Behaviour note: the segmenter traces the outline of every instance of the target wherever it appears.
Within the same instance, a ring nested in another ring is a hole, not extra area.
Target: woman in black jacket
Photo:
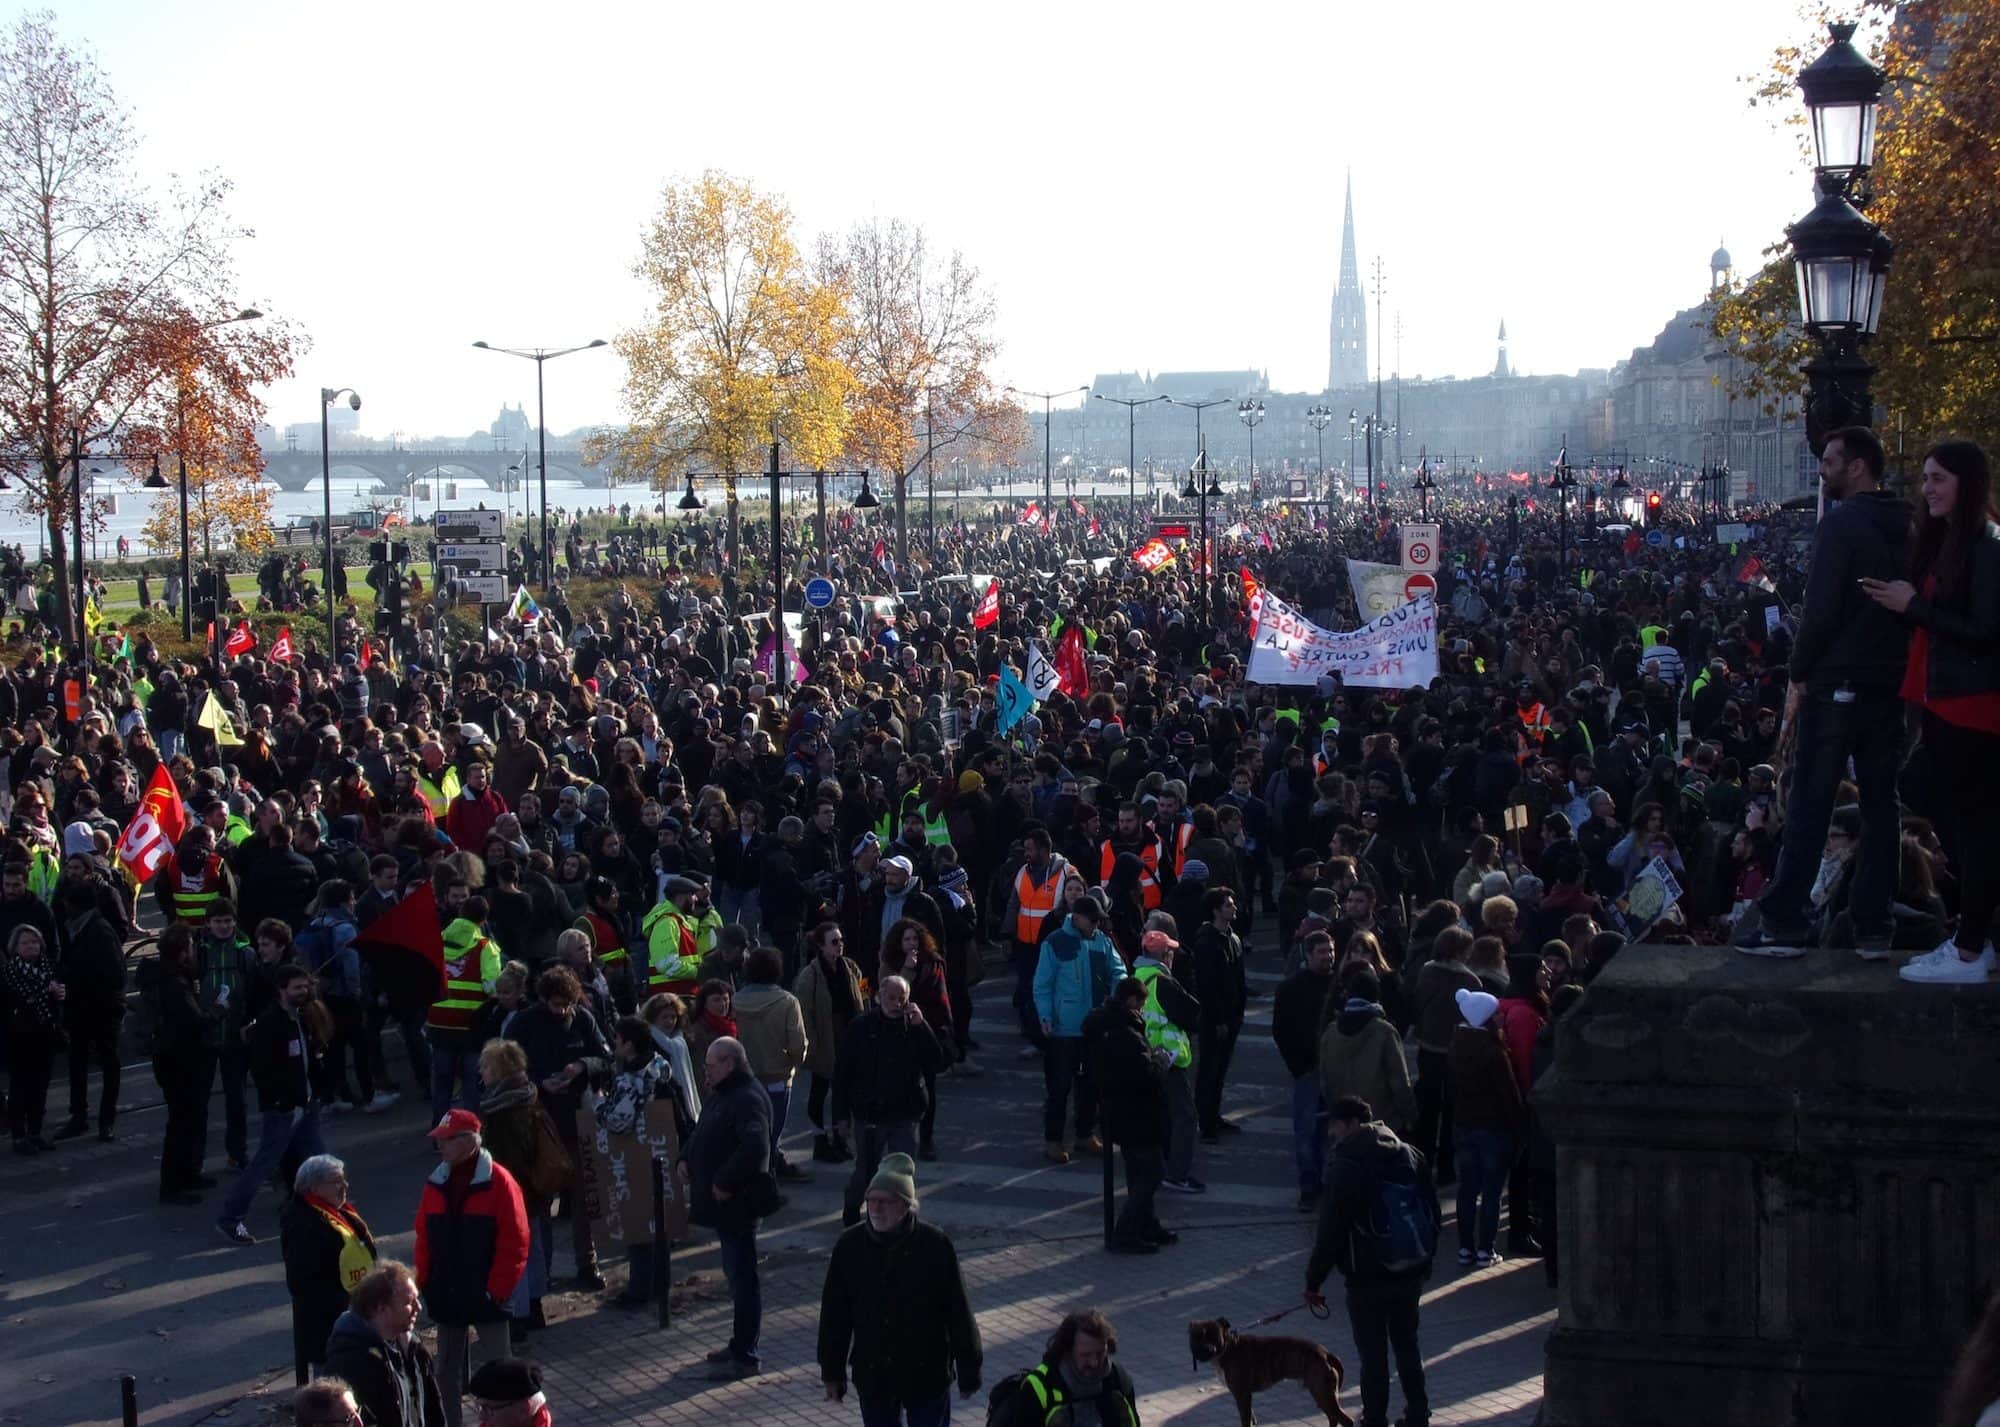
[[[303,1160],[294,1179],[294,1193],[281,1212],[281,1250],[292,1307],[296,1377],[302,1385],[307,1379],[309,1366],[324,1368],[329,1337],[337,1319],[349,1308],[350,1294],[376,1262],[376,1246],[370,1229],[350,1200],[344,1162],[323,1153]]]
[[[1923,742],[1929,751],[1940,831],[1956,831],[1953,861],[1959,875],[1959,921],[1956,934],[1901,969],[1904,980],[1942,984],[1983,984],[1994,967],[1993,918],[2000,901],[2000,829],[1992,815],[2000,796],[2000,530],[1996,530],[1990,462],[1977,443],[1952,439],[1926,453],[1913,547],[1913,581],[1861,581],[1867,595],[1914,627],[1901,695],[1923,710]]]
[[[214,1187],[216,1180],[202,1173],[210,1094],[222,1032],[223,1009],[203,1002],[199,994],[192,936],[186,924],[176,923],[161,932],[158,958],[140,963],[137,976],[141,1001],[150,1014],[153,1026],[152,1069],[165,1101],[166,1115],[160,1165],[159,1200],[165,1204],[186,1205],[201,1203],[200,1189]]]

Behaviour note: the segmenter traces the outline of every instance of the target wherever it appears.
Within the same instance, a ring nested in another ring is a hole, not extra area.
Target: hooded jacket
[[[1832,507],[1817,525],[1810,573],[1790,663],[1790,679],[1813,693],[1826,693],[1844,685],[1862,691],[1892,694],[1901,686],[1910,634],[1899,618],[1866,596],[1858,582],[1865,577],[1889,581],[1905,578],[1911,517],[1909,504],[1884,490],[1855,494]]]
[[[732,1005],[740,1042],[744,1046],[752,1074],[767,1087],[780,1084],[788,1087],[796,1074],[805,1064],[810,1046],[800,1003],[792,994],[773,984],[747,983],[736,992]]]
[[[446,1418],[430,1352],[414,1334],[402,1343],[388,1343],[368,1322],[350,1309],[342,1312],[334,1324],[326,1349],[326,1372],[349,1383],[367,1427],[441,1427]]]
[[[503,1321],[507,1316],[506,1304],[526,1269],[528,1249],[528,1225],[522,1192],[513,1177],[482,1149],[471,1163],[470,1182],[462,1202],[454,1213],[447,1193],[452,1167],[440,1162],[425,1182],[416,1219],[413,1265],[426,1308],[434,1322],[460,1324]]]
[[[1415,1105],[1403,1042],[1378,1003],[1349,1001],[1319,1039],[1319,1059],[1322,1093],[1327,1104],[1344,1095],[1360,1097],[1375,1109],[1380,1126],[1399,1132],[1415,1124]]]
[[[1432,1173],[1422,1155],[1378,1121],[1361,1125],[1334,1146],[1329,1158],[1329,1175],[1322,1201],[1316,1237],[1306,1270],[1306,1287],[1315,1292],[1335,1267],[1347,1278],[1373,1278],[1391,1280],[1429,1277],[1430,1264],[1396,1273],[1356,1259],[1356,1229],[1369,1218],[1376,1182],[1415,1183],[1429,1205],[1434,1224],[1441,1220]]]
[[[1033,981],[1033,996],[1038,1017],[1052,1027],[1051,1034],[1059,1038],[1081,1037],[1086,1016],[1109,995],[1124,971],[1111,941],[1100,925],[1086,938],[1071,916],[1065,916],[1062,923],[1042,944]]]
[[[1316,971],[1302,967],[1281,984],[1274,999],[1271,1032],[1289,1073],[1295,1078],[1313,1073],[1317,1069],[1320,1017],[1335,980],[1332,970]]]

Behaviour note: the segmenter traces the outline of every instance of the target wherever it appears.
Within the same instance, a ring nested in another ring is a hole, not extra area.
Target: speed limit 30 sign
[[[1440,527],[1434,523],[1405,523],[1400,528],[1402,551],[1401,565],[1407,572],[1432,574],[1438,566]]]

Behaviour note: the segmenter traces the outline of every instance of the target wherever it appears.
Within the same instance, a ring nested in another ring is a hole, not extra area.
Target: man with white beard
[[[850,1369],[866,1427],[942,1427],[950,1420],[950,1387],[955,1377],[962,1398],[970,1398],[979,1389],[983,1349],[953,1245],[944,1231],[918,1218],[914,1160],[901,1152],[884,1155],[864,1195],[864,1221],[844,1231],[833,1250],[823,1291],[817,1354],[828,1400],[844,1399]]]

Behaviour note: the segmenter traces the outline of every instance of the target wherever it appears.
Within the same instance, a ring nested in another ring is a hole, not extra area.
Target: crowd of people
[[[1416,1303],[1437,1247],[1437,1186],[1456,1186],[1456,1261],[1466,1273],[1524,1254],[1558,1274],[1553,1152],[1532,1111],[1560,1021],[1628,941],[1849,947],[1926,983],[1985,980],[2000,863],[1986,811],[2000,764],[2000,555],[1986,455],[1970,442],[1940,443],[1908,498],[1885,491],[1881,443],[1857,427],[1826,443],[1824,518],[1745,510],[1751,542],[1721,547],[1693,509],[1667,502],[1649,540],[1492,495],[1442,501],[1436,678],[1419,688],[1249,682],[1250,598],[1239,568],[1332,628],[1360,623],[1344,561],[1397,559],[1390,511],[1223,501],[1209,569],[1198,538],[1150,574],[1127,558],[1153,524],[1111,508],[992,512],[909,542],[927,557],[895,579],[882,529],[838,512],[822,557],[806,520],[781,572],[717,520],[668,523],[617,546],[617,579],[573,569],[482,641],[422,610],[406,642],[361,652],[361,610],[295,661],[170,655],[144,634],[87,668],[28,639],[0,676],[0,760],[9,812],[0,893],[9,1125],[18,1155],[115,1128],[121,1034],[151,1060],[167,1110],[160,1202],[210,1206],[226,1240],[250,1245],[256,1195],[275,1178],[301,1374],[333,1373],[367,1423],[460,1424],[460,1387],[497,1368],[515,1390],[567,1219],[575,1283],[639,1306],[661,1292],[645,1252],[605,1266],[578,1196],[584,1111],[615,1136],[672,1126],[691,1222],[717,1239],[734,1306],[731,1338],[709,1356],[717,1377],[752,1377],[762,1364],[756,1230],[802,1174],[779,1140],[809,1123],[812,1159],[845,1167],[844,1225],[821,1304],[820,1373],[836,1398],[853,1378],[866,1420],[927,1423],[980,1382],[978,1331],[948,1238],[917,1215],[917,1166],[952,1156],[952,1083],[1003,1052],[1043,1066],[1042,1157],[1121,1152],[1126,1190],[1111,1248],[1151,1256],[1176,1244],[1158,1197],[1202,1195],[1201,1150],[1240,1129],[1225,1109],[1255,961],[1277,975],[1270,1030],[1288,1072],[1298,1206],[1319,1225],[1306,1290],[1341,1269],[1362,1367],[1363,1422],[1385,1423],[1392,1349],[1414,1424],[1426,1420]],[[439,1165],[423,1187],[412,1267],[379,1261],[328,1148],[328,1116],[391,1110],[403,1088],[428,1106]],[[1137,1412],[1102,1315],[1071,1315],[1019,1390],[1039,1422],[1092,1396],[1099,1421]],[[144,887],[118,849],[163,768],[188,824]],[[1006,718],[1001,680],[1066,643],[1077,656],[1030,714]],[[1007,1001],[1018,1047],[978,1043],[972,998]],[[1383,1193],[1429,1232],[1369,1243]],[[220,1081],[227,1185],[210,1172],[209,1098]],[[44,1132],[54,1062],[67,1057],[68,1117]],[[808,609],[803,582],[824,573],[840,591],[832,608]],[[435,1360],[410,1336],[419,1297],[438,1330]],[[802,618],[781,644],[767,618],[776,602]],[[889,1354],[881,1333],[932,1343],[926,1354]],[[1906,760],[1903,727],[1914,705],[1922,740]]]

